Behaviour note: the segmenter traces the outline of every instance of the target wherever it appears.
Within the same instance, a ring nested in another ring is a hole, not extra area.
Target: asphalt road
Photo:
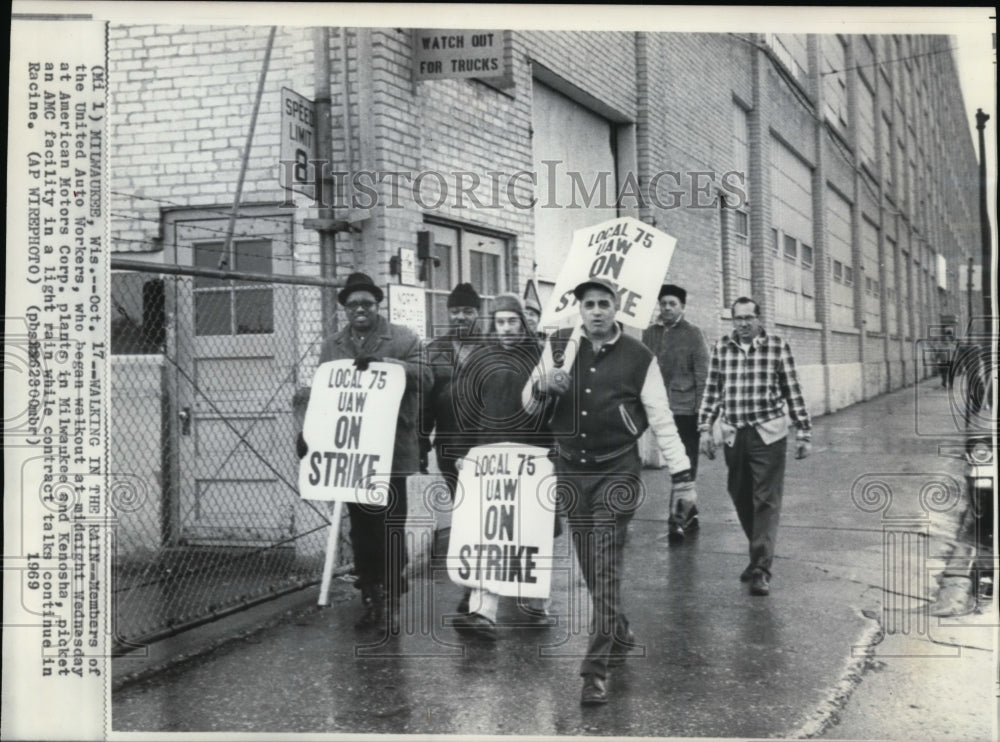
[[[642,648],[609,677],[610,702],[602,707],[580,707],[579,657],[586,647],[585,590],[574,572],[568,538],[557,538],[553,598],[558,624],[546,630],[526,626],[512,599],[501,604],[501,639],[494,644],[461,638],[449,624],[461,591],[433,566],[412,584],[400,637],[361,636],[351,627],[359,611],[357,592],[341,582],[331,608],[304,610],[291,619],[228,642],[213,651],[121,685],[112,696],[112,728],[116,731],[330,732],[334,733],[494,735],[580,735],[676,737],[922,739],[944,730],[949,739],[992,739],[995,713],[991,615],[940,622],[927,613],[961,508],[961,462],[939,455],[943,431],[954,429],[948,396],[929,381],[816,420],[813,455],[805,461],[788,460],[782,521],[770,597],[752,597],[738,577],[746,562],[746,543],[726,493],[722,458],[701,464],[698,484],[702,529],[679,546],[666,540],[668,476],[664,470],[645,470],[647,500],[632,523],[626,554],[625,605]]]

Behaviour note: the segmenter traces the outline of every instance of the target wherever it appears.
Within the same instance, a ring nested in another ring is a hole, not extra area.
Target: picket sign
[[[545,448],[509,443],[500,443],[475,447],[465,456],[459,476],[460,485],[452,516],[447,559],[448,575],[453,582],[467,587],[484,589],[500,595],[528,598],[544,598],[550,595],[553,558],[553,533],[555,513],[555,483],[554,468]]]
[[[614,283],[618,291],[618,309],[615,320],[644,331],[657,307],[659,290],[666,275],[676,244],[675,238],[632,217],[620,217],[574,232],[571,247],[539,324],[550,333],[538,363],[521,395],[526,407],[530,409],[531,387],[554,367],[551,339],[554,330],[575,323],[561,369],[567,373],[571,371],[582,332],[578,303],[573,293],[575,286],[590,279],[603,278]]]
[[[300,463],[298,480],[300,496],[304,499],[334,501],[318,605],[328,605],[330,583],[337,549],[343,501],[382,506],[388,505],[389,478],[392,470],[395,429],[387,430],[387,421],[397,421],[400,403],[405,389],[405,371],[400,364],[373,361],[365,371],[355,368],[352,358],[321,363],[314,375],[302,433],[309,450]]]

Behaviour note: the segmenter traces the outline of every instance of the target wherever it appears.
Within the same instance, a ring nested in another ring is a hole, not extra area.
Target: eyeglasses
[[[354,301],[348,302],[344,305],[346,310],[353,311],[360,309],[367,311],[371,310],[376,306],[376,302],[364,300],[366,301]]]
[[[737,316],[733,316],[733,321],[737,323],[748,323],[752,322],[757,319],[756,315],[741,315]]]

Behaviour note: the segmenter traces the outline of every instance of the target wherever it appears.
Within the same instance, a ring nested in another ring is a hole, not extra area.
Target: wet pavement
[[[462,639],[450,625],[461,592],[434,563],[410,585],[400,636],[361,635],[352,627],[359,610],[358,592],[339,581],[331,608],[309,608],[287,620],[221,645],[214,651],[120,684],[113,695],[114,731],[221,731],[487,735],[579,735],[681,737],[789,737],[837,734],[838,714],[855,708],[879,662],[912,677],[888,695],[925,710],[927,719],[946,720],[950,710],[928,702],[918,672],[908,672],[905,658],[879,657],[879,647],[902,641],[946,651],[957,633],[969,645],[964,654],[983,665],[985,638],[927,622],[925,614],[963,502],[947,482],[961,482],[962,462],[939,456],[940,436],[920,436],[914,419],[941,430],[953,425],[946,395],[927,382],[816,420],[812,458],[788,461],[783,512],[770,598],[751,597],[737,577],[746,564],[746,543],[724,486],[725,467],[720,458],[702,462],[698,479],[701,531],[680,545],[667,544],[667,472],[646,469],[647,499],[630,527],[623,600],[641,648],[609,676],[610,703],[596,708],[580,707],[578,665],[586,644],[586,592],[576,574],[567,536],[557,538],[552,609],[559,623],[545,630],[531,626],[512,598],[501,601],[499,642]],[[852,715],[851,738],[892,738],[892,714],[863,713]],[[956,659],[934,665],[937,685],[950,673],[961,679],[966,666]],[[992,727],[984,716],[983,739]]]

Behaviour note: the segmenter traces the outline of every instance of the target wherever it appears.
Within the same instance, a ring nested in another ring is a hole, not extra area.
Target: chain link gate
[[[323,333],[318,319],[304,332],[301,314],[317,313],[334,283],[319,279],[278,276],[248,280],[245,273],[207,268],[153,265],[117,260],[112,265],[110,498],[116,517],[113,565],[114,634],[120,649],[154,640],[317,582],[321,575],[331,508],[325,503],[301,500],[297,490],[298,463],[294,442],[305,413],[295,391],[310,384]],[[350,570],[351,551],[346,519],[342,520],[336,565],[340,575]],[[258,242],[236,244],[237,266],[251,264]]]

